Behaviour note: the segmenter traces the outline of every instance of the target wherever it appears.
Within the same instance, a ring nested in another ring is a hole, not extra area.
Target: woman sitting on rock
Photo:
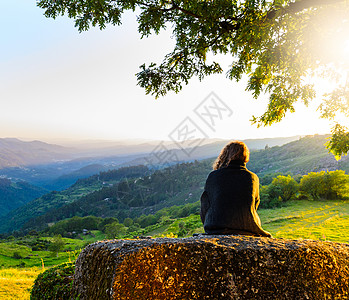
[[[205,233],[210,235],[219,234],[233,234],[271,237],[271,234],[262,229],[260,219],[257,213],[257,209],[260,201],[259,192],[259,180],[257,175],[251,172],[246,168],[246,164],[249,160],[249,151],[247,147],[243,142],[237,141],[232,141],[224,147],[213,165],[214,170],[209,175],[206,181],[204,191],[201,197],[201,219],[204,225]]]

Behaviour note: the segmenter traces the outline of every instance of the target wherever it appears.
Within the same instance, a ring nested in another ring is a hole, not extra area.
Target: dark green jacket
[[[201,197],[201,219],[204,225],[205,234],[236,234],[271,237],[271,234],[262,229],[260,219],[257,213],[257,209],[260,201],[259,194],[259,181],[258,176],[247,169],[245,163],[239,161],[235,161],[228,166],[211,172],[206,180],[205,189]]]

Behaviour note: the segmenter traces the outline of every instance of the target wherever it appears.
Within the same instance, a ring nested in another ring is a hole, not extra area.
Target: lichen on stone
[[[161,238],[142,240],[118,240],[95,243],[85,248],[78,258],[74,281],[74,289],[81,299],[190,299],[349,299],[349,244],[302,240],[291,240],[238,236],[204,236],[180,239]]]

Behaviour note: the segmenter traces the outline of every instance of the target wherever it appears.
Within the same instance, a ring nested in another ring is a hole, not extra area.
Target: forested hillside
[[[281,146],[277,146],[263,150],[252,151],[248,166],[250,170],[260,175],[279,172],[284,174],[289,173],[296,175],[297,174],[306,174],[313,171],[316,172],[329,170],[330,171],[340,169],[344,170],[348,173],[349,169],[349,161],[347,156],[342,157],[341,161],[336,161],[333,155],[328,153],[328,151],[324,145],[327,141],[328,136],[322,135],[316,135],[314,136],[308,136]]]
[[[91,164],[70,173],[62,175],[48,183],[44,185],[47,189],[52,190],[56,190],[60,191],[68,188],[76,182],[77,180],[91,176],[100,172],[107,171],[109,167],[99,164]]]
[[[181,205],[198,201],[203,188],[203,184],[211,167],[212,160],[206,160],[201,162],[185,163],[173,166],[162,170],[158,170],[148,175],[136,177],[132,179],[125,179],[109,187],[104,187],[81,198],[71,203],[50,211],[43,215],[30,220],[22,228],[28,230],[34,229],[38,230],[42,230],[47,224],[75,216],[85,216],[92,215],[105,218],[108,217],[115,217],[122,221],[128,217],[133,218],[138,217],[143,214],[151,214],[163,208],[175,205]],[[94,177],[89,179],[93,181]]]
[[[111,185],[119,181],[120,179],[125,178],[140,176],[147,172],[148,168],[141,166],[134,166],[136,167],[121,168],[117,170],[113,170],[108,172],[102,172],[98,175],[91,176],[90,178],[78,180],[73,186],[61,192],[53,191],[20,207],[19,208],[0,218],[0,232],[5,232],[19,229],[25,222],[32,218],[46,213],[47,211],[56,209],[64,205],[71,203],[92,192],[97,191],[105,186]]]
[[[8,179],[4,178],[0,178],[0,216],[5,215],[12,210],[22,206],[30,201],[43,195],[47,193],[47,190],[39,187],[33,186],[23,181],[14,182]]]

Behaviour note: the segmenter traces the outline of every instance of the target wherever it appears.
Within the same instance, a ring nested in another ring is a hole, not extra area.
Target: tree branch
[[[289,13],[296,13],[308,8],[313,7],[315,7],[323,5],[327,5],[340,2],[344,2],[346,0],[301,0],[297,1],[297,0],[295,2],[291,2],[288,6],[270,10],[266,15],[266,19],[270,20],[274,19],[277,15],[279,12],[278,16],[282,16]],[[235,23],[234,25],[227,21],[221,21],[220,24],[222,28],[226,31],[235,31],[239,29],[240,28],[240,24],[239,23]],[[239,21],[236,18],[235,21]]]
[[[174,2],[173,7],[174,9],[178,9],[179,10],[185,14],[189,15],[196,18],[200,19],[203,17],[201,16],[200,16],[189,11],[180,7],[176,4]]]
[[[344,0],[300,0],[298,1],[292,2],[287,6],[283,8],[279,8],[272,10],[268,12],[266,17],[270,20],[276,17],[277,13],[280,11],[282,11],[280,15],[284,15],[290,13],[296,13],[308,8],[313,7],[332,4],[340,2],[344,2]]]
[[[182,12],[187,15],[200,19],[203,18],[203,17],[194,13],[190,11],[180,7],[180,6],[173,2],[172,1],[172,6],[168,8],[162,8],[158,6],[148,4],[148,3],[143,2],[139,1],[140,2],[136,2],[140,5],[143,5],[149,8],[153,8],[160,11],[165,12],[176,10],[178,10]]]

